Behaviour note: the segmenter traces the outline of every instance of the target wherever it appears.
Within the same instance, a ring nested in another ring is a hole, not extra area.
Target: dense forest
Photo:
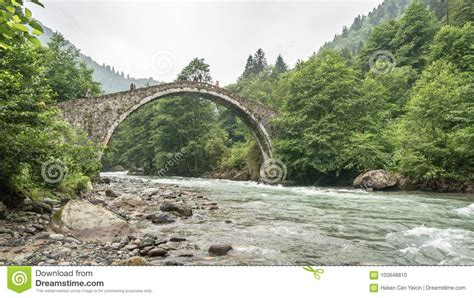
[[[472,189],[474,161],[473,44],[474,35],[472,2],[468,0],[420,1],[390,9],[396,1],[385,1],[376,23],[373,16],[358,18],[365,33],[356,38],[339,37],[306,60],[290,68],[280,56],[270,65],[262,48],[249,56],[236,83],[225,87],[245,97],[260,101],[280,113],[275,122],[275,157],[282,160],[288,168],[288,178],[296,183],[320,185],[346,184],[358,174],[367,170],[383,168],[403,176],[412,189],[451,191],[468,191]],[[20,1],[2,1],[0,5],[0,14],[2,18],[0,40],[0,166],[0,195],[5,203],[13,204],[16,199],[26,196],[33,198],[60,191],[73,194],[87,189],[101,168],[95,157],[101,149],[89,142],[86,137],[59,120],[56,102],[94,96],[103,92],[99,83],[93,80],[93,71],[84,63],[78,50],[56,32],[45,47],[37,38],[44,30]],[[103,159],[103,168],[108,169],[119,166],[134,170],[140,169],[150,174],[158,174],[166,166],[166,175],[209,176],[243,179],[257,179],[261,160],[260,151],[250,132],[241,121],[227,110],[197,96],[181,96],[161,99],[142,108],[127,119],[116,132]],[[175,80],[193,80],[197,75],[201,81],[212,82],[210,67],[203,58],[195,58],[181,72]],[[62,180],[50,181],[44,179],[45,164],[55,163],[58,174],[66,174]],[[345,30],[348,37],[354,37],[359,24]],[[169,160],[173,160],[173,166],[167,167]]]

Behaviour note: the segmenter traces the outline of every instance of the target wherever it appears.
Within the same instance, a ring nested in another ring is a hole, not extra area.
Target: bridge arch
[[[167,96],[190,94],[198,95],[228,108],[239,117],[249,127],[258,143],[264,160],[272,158],[271,127],[269,120],[277,113],[258,102],[241,97],[225,89],[205,83],[186,81],[162,84],[154,86],[110,94],[95,98],[89,98],[69,101],[58,104],[64,120],[78,129],[86,131],[91,139],[100,144],[107,145],[114,132],[123,121],[131,114],[146,104]]]

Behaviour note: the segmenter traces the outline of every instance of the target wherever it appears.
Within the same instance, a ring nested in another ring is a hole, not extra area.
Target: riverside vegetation
[[[469,0],[426,1],[386,1],[367,17],[357,17],[353,25],[305,61],[300,61],[291,69],[280,55],[273,65],[268,64],[263,49],[249,56],[242,75],[236,83],[226,87],[243,96],[258,100],[279,112],[279,117],[275,121],[275,156],[286,164],[289,178],[298,184],[333,185],[348,185],[358,174],[375,169],[386,169],[404,178],[413,189],[444,191],[472,191],[474,162],[473,43],[474,36],[472,4]],[[67,100],[96,96],[102,93],[100,84],[93,80],[92,72],[80,59],[80,52],[56,32],[46,46],[41,45],[35,35],[40,35],[43,29],[20,0],[7,0],[0,3],[0,136],[0,217],[7,217],[8,224],[26,220],[30,223],[17,231],[13,229],[2,230],[1,245],[15,246],[22,235],[35,235],[48,227],[53,209],[70,199],[93,196],[91,183],[97,179],[100,170],[119,166],[131,169],[142,169],[145,174],[154,174],[164,167],[170,155],[185,149],[187,153],[169,170],[168,175],[223,177],[241,179],[258,179],[261,158],[258,146],[242,122],[227,110],[193,96],[165,98],[150,104],[131,115],[116,132],[100,165],[95,157],[101,149],[88,141],[85,134],[74,130],[59,119],[56,103]],[[210,66],[202,59],[196,58],[178,75],[177,80],[200,80],[211,83]],[[52,161],[58,162],[64,176],[56,183],[44,179],[44,165]],[[60,236],[51,236],[58,241],[66,241]]]

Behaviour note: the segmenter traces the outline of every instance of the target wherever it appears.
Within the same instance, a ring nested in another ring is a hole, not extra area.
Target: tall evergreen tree
[[[267,66],[267,61],[265,57],[265,54],[261,48],[256,51],[256,52],[253,59],[254,60],[252,73],[256,75],[262,72]]]
[[[254,66],[254,60],[252,55],[249,55],[247,59],[247,60],[244,71],[240,78],[240,79],[244,79],[249,77],[253,74]]]
[[[274,66],[272,72],[273,75],[277,76],[288,71],[288,66],[281,55],[278,55]]]

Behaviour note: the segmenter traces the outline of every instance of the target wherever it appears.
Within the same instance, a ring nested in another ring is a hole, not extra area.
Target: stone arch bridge
[[[112,135],[119,125],[133,112],[149,102],[168,96],[188,94],[194,94],[210,100],[231,110],[234,114],[238,115],[251,130],[259,144],[264,161],[272,157],[271,131],[270,118],[276,116],[276,112],[262,104],[253,100],[240,97],[230,91],[210,84],[198,82],[180,81],[127,91],[104,95],[99,97],[74,100],[63,102],[58,105],[63,119],[74,127],[87,132],[90,138],[100,144],[107,145]]]

